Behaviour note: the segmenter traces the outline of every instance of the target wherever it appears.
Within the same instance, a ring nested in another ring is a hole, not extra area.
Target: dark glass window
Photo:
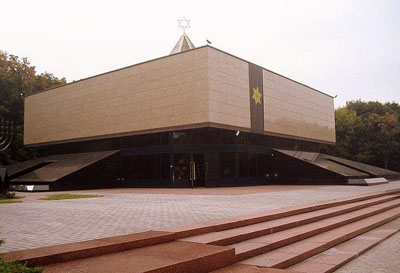
[[[174,144],[182,144],[180,145],[187,144],[195,145],[204,144],[234,144],[235,131],[225,130],[210,128],[201,128],[199,129],[194,129],[181,131],[177,131],[173,132],[173,140]]]
[[[121,145],[125,148],[143,147],[152,146],[164,145],[168,145],[168,132],[164,132],[162,133],[158,133],[139,135],[124,137],[122,140],[123,144]]]
[[[246,153],[239,153],[239,177],[241,178],[248,177],[248,154]]]
[[[248,154],[248,161],[249,173],[249,177],[256,177],[257,175],[257,155],[255,154]]]
[[[110,148],[113,150],[118,150],[122,148],[122,138],[113,138],[111,139],[110,140]]]
[[[244,132],[239,132],[241,133],[237,136],[238,138],[238,143],[244,145],[267,146],[266,145],[266,136],[260,134],[256,134]]]
[[[87,141],[82,145],[81,146],[81,151],[84,152],[89,152],[102,151],[111,150],[110,141],[109,139],[102,139],[98,140]]]
[[[218,140],[220,140],[220,142],[214,144],[233,144],[235,140],[234,139],[236,131],[223,130],[219,130],[219,136]]]
[[[239,153],[239,177],[243,178],[252,177],[258,177],[260,178],[265,177],[265,174],[268,173],[269,167],[270,166],[269,162],[268,155],[260,154],[242,153]]]
[[[142,155],[135,155],[134,157],[133,155],[132,167],[133,175],[133,179],[143,179],[144,177],[143,173],[144,161],[144,156]]]
[[[154,179],[158,180],[161,179],[169,179],[169,154],[149,154],[147,155],[136,155],[126,158],[131,158],[130,167],[132,168],[128,171],[128,160],[123,157],[122,166],[122,171],[126,177],[129,176],[124,173],[131,172],[130,179],[136,180],[147,179],[147,180]]]
[[[158,133],[159,140],[158,145],[168,145],[169,143],[169,132],[164,132],[162,133]]]
[[[175,131],[177,132],[173,132],[173,143],[176,144],[189,144],[189,140],[186,131]]]
[[[221,153],[221,158],[220,156],[221,164],[221,177],[224,178],[231,178],[235,176],[235,158],[234,153]]]
[[[276,149],[297,150],[302,151],[319,152],[322,144],[315,142],[302,140],[298,140],[287,138],[243,132],[236,136],[237,131],[213,128],[201,128],[171,132],[165,132],[103,139],[49,145],[37,148],[40,155],[91,152],[122,149],[126,148],[147,147],[165,145],[169,145],[169,137],[172,133],[172,139],[174,144],[183,145],[219,145],[234,144],[236,138],[239,144],[256,146],[271,147]],[[219,169],[216,174],[222,173]]]
[[[132,158],[132,156],[123,156],[121,160],[122,178],[123,178],[128,181],[129,181],[132,179],[131,176],[131,168],[132,162],[131,164]]]
[[[144,179],[154,179],[155,177],[155,172],[156,170],[154,162],[155,160],[154,155],[144,155]]]
[[[182,153],[176,153],[178,154],[174,154],[174,176],[175,180],[188,180],[190,177],[190,154]]]
[[[160,159],[160,167],[161,179],[168,179],[170,177],[169,172],[170,169],[169,154],[161,154]]]
[[[261,146],[265,146],[265,140],[264,135],[256,134],[248,134],[248,144],[250,145]]]
[[[265,155],[261,154],[257,154],[256,156],[257,160],[256,168],[257,168],[256,172],[256,176],[260,178],[264,177],[265,176],[264,163]]]

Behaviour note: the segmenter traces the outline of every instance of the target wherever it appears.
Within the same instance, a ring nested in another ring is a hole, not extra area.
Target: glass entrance
[[[202,154],[193,154],[193,162],[195,162],[195,176],[196,178],[194,182],[194,186],[199,187],[204,187],[206,179],[207,171],[206,165],[204,163],[204,155]]]
[[[180,185],[186,185],[191,186],[191,182],[190,178],[194,177],[193,185],[196,187],[201,187],[205,186],[205,182],[207,178],[207,168],[204,162],[204,154],[182,153],[175,153],[174,156],[174,183]],[[190,166],[190,162],[194,162],[194,168]]]

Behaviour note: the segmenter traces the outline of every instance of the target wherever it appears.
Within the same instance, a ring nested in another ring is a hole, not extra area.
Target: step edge
[[[330,273],[335,271],[351,261],[355,259],[363,254],[376,246],[386,240],[393,236],[400,231],[400,229],[396,231],[395,231],[387,236],[379,240],[373,244],[363,249],[359,252],[356,253],[352,256],[338,264],[333,266],[332,268],[327,271],[326,271],[322,273]]]
[[[293,208],[295,207],[273,210],[264,215],[239,219],[230,219],[221,221],[214,224],[201,225],[195,228],[187,228],[187,226],[180,227],[167,230],[176,234],[177,239],[181,239],[198,235],[214,232],[226,230],[234,228],[246,226],[271,220],[280,219],[286,217],[314,211],[318,210],[357,202],[380,197],[387,195],[391,195],[400,194],[400,189],[396,190],[389,190],[377,193],[368,194],[355,197],[349,197],[341,199],[335,199],[316,204],[305,205],[299,208]]]
[[[306,255],[306,253],[300,253],[300,254],[278,263],[271,266],[272,268],[276,268],[283,269],[287,268],[303,261],[311,257],[329,249],[348,240],[352,239],[360,235],[379,227],[383,225],[400,217],[400,212],[398,212],[393,215],[381,220],[380,221],[358,229],[344,236],[340,236],[315,248],[320,250],[314,254],[310,254]],[[298,262],[293,262],[301,256],[307,256],[303,260]],[[314,249],[308,251],[309,253],[313,253]],[[262,253],[251,257],[255,257],[264,253]],[[281,248],[279,247],[271,250],[275,250]],[[242,259],[237,262],[243,261]],[[300,239],[296,242],[301,241]],[[250,257],[245,259],[252,258]]]
[[[264,253],[268,251],[274,250],[284,246],[290,245],[291,244],[311,237],[322,233],[328,231],[362,220],[387,211],[395,208],[400,207],[400,203],[383,208],[379,208],[373,211],[344,220],[340,222],[332,223],[331,224],[327,223],[327,226],[317,228],[312,230],[306,231],[300,234],[295,235],[286,238],[280,241],[270,243],[265,245],[261,247],[256,248],[243,252],[236,252],[237,260],[240,261],[247,259],[253,256],[246,255],[246,253],[259,252],[256,256]],[[279,244],[279,243],[283,244],[277,247],[270,248],[270,245]],[[312,234],[316,231],[319,232],[316,234]],[[280,243],[283,241],[285,243]]]
[[[134,249],[164,243],[175,241],[175,234],[170,232],[159,232],[165,234],[134,240],[130,240],[118,242],[112,242],[113,239],[127,235],[109,237],[105,238],[72,243],[24,250],[2,253],[2,256],[7,260],[17,260],[30,266],[40,266],[54,263],[58,263],[81,259],[104,255],[116,252]],[[131,235],[139,235],[149,233],[148,231],[146,232],[135,233]],[[94,245],[84,246],[86,247],[79,247],[79,245],[87,243]],[[77,246],[79,248],[71,249]],[[109,244],[106,240],[110,240]]]
[[[304,225],[316,222],[327,219],[333,217],[342,215],[362,209],[375,206],[376,205],[381,204],[398,199],[398,196],[392,196],[382,200],[371,201],[370,203],[364,204],[360,204],[353,207],[347,208],[333,212],[329,212],[323,215],[311,216],[308,218],[277,225],[266,228],[253,231],[237,235],[233,235],[229,237],[213,240],[196,241],[184,240],[190,238],[190,237],[185,238],[181,241],[196,242],[224,246],[232,244],[262,236]]]
[[[233,264],[235,259],[235,254],[233,248],[227,248],[221,251],[200,257],[195,258],[190,260],[181,262],[174,264],[169,265],[165,267],[154,269],[155,270],[146,271],[146,273],[162,273],[169,272],[180,273],[184,273],[188,272],[188,267],[191,269],[190,272],[197,273],[202,273],[216,270]],[[210,263],[210,258],[216,258],[219,263]],[[206,266],[206,272],[204,269]]]
[[[309,252],[314,252],[316,253],[311,255],[303,254],[298,255],[295,257],[291,258],[276,265],[272,266],[274,268],[284,269],[294,265],[300,262],[296,262],[292,263],[294,259],[295,261],[298,256],[307,256],[304,260],[309,258],[333,247],[348,240],[350,240],[358,236],[374,229],[400,217],[400,213],[399,211],[396,215],[389,217],[371,225],[367,227],[365,227],[353,232],[351,238],[343,239],[342,242],[336,244],[332,246],[329,246],[329,242],[325,243],[324,246],[319,247],[323,250],[317,251],[318,250],[312,251]]]

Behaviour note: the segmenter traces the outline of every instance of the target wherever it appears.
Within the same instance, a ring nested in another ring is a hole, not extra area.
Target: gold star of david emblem
[[[259,90],[259,89],[258,85],[256,88],[253,88],[253,93],[252,98],[253,98],[256,105],[259,103],[260,105],[261,103],[261,101],[262,95]]]

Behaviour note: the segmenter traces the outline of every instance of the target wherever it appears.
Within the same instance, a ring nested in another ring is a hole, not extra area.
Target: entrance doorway
[[[195,178],[194,185],[196,187],[204,187],[206,179],[207,171],[204,161],[204,155],[202,154],[193,154],[193,161],[195,164],[196,180]]]
[[[207,178],[207,164],[204,163],[204,154],[184,153],[175,153],[174,156],[174,185],[191,185],[190,177],[193,177],[191,172],[195,171],[193,186],[198,187],[205,187],[205,182]],[[194,162],[194,168],[191,169],[190,162]]]

